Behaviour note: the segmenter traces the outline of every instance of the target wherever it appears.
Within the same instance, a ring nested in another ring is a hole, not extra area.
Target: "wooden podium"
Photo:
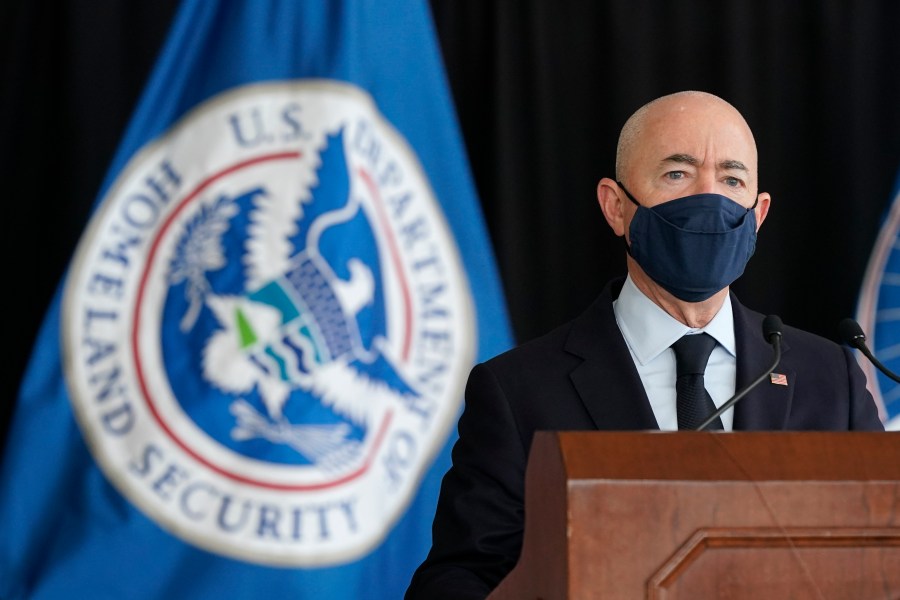
[[[492,600],[623,599],[848,599],[900,599],[900,433],[812,432],[665,433],[661,432],[539,432],[534,439],[526,475],[526,513],[523,552],[517,566],[488,598]]]

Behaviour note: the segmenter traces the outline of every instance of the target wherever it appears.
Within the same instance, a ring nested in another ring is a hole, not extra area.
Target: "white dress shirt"
[[[674,351],[669,346],[684,335],[705,332],[718,341],[709,359],[705,373],[705,387],[717,408],[725,403],[735,393],[736,355],[731,297],[727,295],[722,307],[706,327],[693,329],[676,320],[654,303],[639,290],[629,276],[626,280],[619,296],[613,303],[616,321],[629,349],[649,400],[660,430],[677,430],[676,393],[676,363]],[[731,431],[733,422],[733,407],[721,415],[724,430]]]

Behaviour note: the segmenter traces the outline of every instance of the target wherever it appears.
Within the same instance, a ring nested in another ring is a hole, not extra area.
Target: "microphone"
[[[756,379],[739,391],[731,398],[715,411],[702,423],[694,431],[703,431],[711,423],[727,410],[744,397],[774,371],[780,361],[781,354],[782,324],[781,319],[775,315],[769,315],[764,318],[762,325],[762,330],[764,338],[774,348],[774,359],[770,367]]]
[[[839,323],[838,328],[839,336],[843,342],[861,351],[873,365],[890,378],[896,382],[900,383],[900,377],[885,367],[872,353],[866,345],[866,337],[860,325],[853,318],[845,318]]]

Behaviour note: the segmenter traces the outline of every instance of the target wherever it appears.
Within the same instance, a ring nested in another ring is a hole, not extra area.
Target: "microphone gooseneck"
[[[707,426],[718,418],[727,410],[744,397],[774,371],[780,361],[781,356],[782,320],[777,315],[768,315],[763,319],[762,330],[764,339],[773,346],[774,354],[774,359],[770,367],[756,379],[737,393],[714,412],[695,429],[695,431],[704,431]]]
[[[839,336],[844,343],[861,351],[872,364],[887,376],[896,382],[900,383],[900,377],[891,371],[879,361],[869,349],[866,343],[866,337],[860,325],[853,318],[845,318],[839,323],[838,328]]]

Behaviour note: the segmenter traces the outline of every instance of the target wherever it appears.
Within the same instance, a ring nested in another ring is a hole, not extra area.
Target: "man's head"
[[[711,94],[691,91],[673,94],[659,98],[642,107],[629,118],[622,130],[617,148],[616,181],[605,178],[598,184],[598,198],[605,217],[613,231],[630,243],[630,226],[638,207],[628,198],[623,185],[642,207],[651,208],[670,201],[700,194],[716,194],[726,197],[744,208],[753,208],[757,228],[766,218],[771,196],[758,191],[756,145],[750,128],[737,110],[727,102]],[[640,288],[653,287],[654,283],[629,256],[628,269]],[[662,300],[678,300],[666,297],[663,290]]]

